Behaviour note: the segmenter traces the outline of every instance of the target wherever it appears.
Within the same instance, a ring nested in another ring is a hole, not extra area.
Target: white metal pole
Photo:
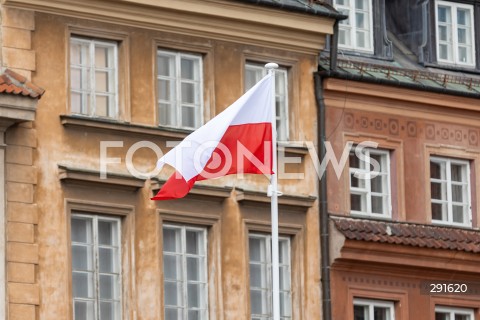
[[[277,140],[276,117],[276,105],[275,82],[275,71],[278,67],[278,65],[274,63],[269,63],[264,66],[273,77],[272,82],[272,114],[272,169],[274,173],[271,176],[269,191],[271,198],[271,213],[272,235],[272,300],[273,304],[272,306],[273,320],[280,320],[280,299],[279,276],[279,251],[278,228],[278,193],[277,170]]]

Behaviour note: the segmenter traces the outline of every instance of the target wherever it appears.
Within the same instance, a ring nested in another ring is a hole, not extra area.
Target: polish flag
[[[186,137],[181,143],[171,150],[158,161],[159,167],[168,164],[175,168],[176,172],[171,176],[152,200],[165,200],[181,198],[186,196],[196,181],[220,177],[231,174],[241,173],[262,174],[272,174],[272,150],[273,86],[273,75],[268,74],[234,103],[207,123]]]

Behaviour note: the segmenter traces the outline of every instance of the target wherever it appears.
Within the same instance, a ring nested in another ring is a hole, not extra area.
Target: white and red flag
[[[196,181],[214,178],[237,173],[266,174],[272,174],[272,135],[274,75],[268,74],[234,103],[207,123],[186,137],[181,143],[171,150],[158,161],[159,166],[166,164],[173,166],[176,171],[163,186],[152,200],[164,200],[181,198],[186,196]]]

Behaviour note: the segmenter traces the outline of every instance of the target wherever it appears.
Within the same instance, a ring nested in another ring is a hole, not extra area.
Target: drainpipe
[[[320,233],[321,255],[322,310],[323,320],[332,320],[331,294],[330,277],[330,245],[329,222],[327,195],[327,174],[326,170],[320,180],[319,203],[319,209],[320,217],[319,222]],[[319,141],[319,155],[320,161],[324,161],[326,154],[326,147],[325,149],[326,135],[325,130],[326,120],[324,96],[322,78],[318,72],[314,74],[315,94],[318,111],[317,114],[318,134],[317,141]],[[337,64],[338,38],[339,21],[337,20],[334,25],[334,31],[331,38],[330,59],[330,70],[335,72]]]

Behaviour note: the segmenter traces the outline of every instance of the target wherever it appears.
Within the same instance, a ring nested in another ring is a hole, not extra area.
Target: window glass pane
[[[362,31],[357,31],[356,34],[356,46],[360,48],[366,48],[367,46],[367,33]]]
[[[439,53],[440,59],[445,60],[451,60],[450,55],[450,47],[445,44],[440,44],[439,47]]]
[[[169,56],[159,55],[157,57],[157,69],[158,75],[163,76],[168,76],[173,77],[174,75],[174,69],[175,67],[174,62],[174,58]]]
[[[463,168],[466,166],[462,165],[456,164],[451,164],[451,177],[452,181],[460,182],[464,182],[466,179],[463,178]]]
[[[260,262],[265,261],[265,251],[264,246],[265,248],[265,243],[264,239],[251,237],[249,239],[249,247],[250,261],[255,262]]]
[[[440,6],[438,6],[438,21],[441,22],[447,23],[451,23],[451,11],[450,7]]]
[[[176,229],[164,228],[163,231],[163,251],[168,252],[181,252],[180,233],[180,229]]]
[[[355,5],[356,9],[361,10],[366,10],[367,8],[366,0],[355,0]]]
[[[287,266],[281,266],[279,267],[280,275],[280,280],[279,282],[280,286],[280,290],[290,290],[290,268]]]
[[[368,311],[368,306],[366,306],[354,305],[354,320],[369,320]]]
[[[447,26],[442,26],[441,24],[438,28],[438,32],[439,40],[442,41],[449,41],[448,36],[448,30]]]
[[[94,306],[92,301],[75,301],[74,306],[74,316],[75,320],[90,320],[94,319]]]
[[[450,320],[450,317],[449,313],[443,312],[435,312],[435,320]]]
[[[455,314],[455,320],[471,320],[471,317],[468,315]]]
[[[266,288],[267,286],[267,280],[266,278],[267,274],[267,270],[266,265],[262,264],[252,264],[251,262],[250,267],[250,285],[251,287],[260,288]]]
[[[169,101],[174,100],[175,95],[174,90],[174,86],[171,80],[160,79],[159,81],[158,79],[158,91],[159,99],[165,101]]]
[[[357,211],[366,212],[366,197],[365,195],[357,194],[353,194],[352,192],[351,197],[351,210],[353,211]]]
[[[251,313],[257,315],[268,314],[267,304],[268,298],[268,294],[266,290],[250,290],[251,309]]]
[[[87,272],[77,272],[73,271],[72,276],[73,298],[94,298],[94,286],[93,273]]]
[[[355,173],[351,173],[350,175],[351,177],[351,181],[350,183],[351,187],[360,188],[365,188],[365,181],[364,179],[360,179],[356,177],[355,178]]]
[[[108,116],[108,98],[109,97],[105,96],[96,95],[96,99],[95,97],[96,103],[95,114],[98,116],[102,116],[104,117]]]
[[[79,65],[82,63],[81,54],[82,47],[81,44],[75,42],[71,42],[70,47],[70,63],[73,64]]]
[[[203,258],[193,257],[187,257],[187,280],[190,281],[205,281],[205,279],[203,279],[204,271],[203,273],[204,260]]]
[[[115,303],[110,301],[111,302],[106,301],[102,301],[100,304],[100,319],[103,320],[114,320],[115,318]]]
[[[361,12],[357,12],[355,13],[356,21],[356,27],[359,28],[363,28],[361,29],[367,28],[367,21],[365,13]]]
[[[182,265],[180,256],[171,255],[167,255],[165,253],[163,257],[164,269],[164,277],[165,279],[174,280],[181,280],[182,278],[181,269]]]
[[[75,89],[77,90],[82,89],[82,69],[74,68],[72,68],[71,71],[70,75],[71,81],[71,89]]]
[[[108,76],[108,72],[98,71],[96,71],[95,74],[95,80],[96,92],[107,92],[109,87],[108,80],[109,80]]]
[[[197,68],[196,65],[197,64],[195,60],[185,58],[181,58],[181,78],[184,79],[198,80],[198,77],[196,73]]]
[[[455,202],[463,202],[464,200],[464,189],[463,185],[452,185],[452,200]]]
[[[447,200],[446,185],[446,183],[443,183],[431,182],[431,197],[432,199],[443,200]]]
[[[188,320],[198,320],[202,319],[203,310],[189,310],[188,313]]]
[[[99,244],[104,245],[109,245],[113,246],[117,245],[117,241],[116,237],[117,233],[117,223],[113,221],[104,221],[100,220],[98,223],[99,240]]]
[[[373,196],[371,197],[372,205],[372,213],[375,213],[380,214],[385,213],[385,211],[383,205],[383,197],[379,196]]]
[[[458,47],[458,61],[461,62],[467,63],[470,62],[469,53],[469,52],[466,47]]]
[[[462,28],[458,28],[457,35],[458,36],[457,39],[459,44],[467,44],[468,39],[467,34],[467,30]],[[465,55],[466,57],[466,52]],[[464,49],[466,49],[465,47]]]
[[[431,178],[440,179],[445,179],[445,166],[446,165],[431,161],[430,164],[430,176]]]
[[[191,128],[195,127],[195,109],[191,107],[184,107],[186,106],[182,107],[182,126],[185,127]]]
[[[172,125],[176,122],[174,121],[176,115],[175,112],[174,105],[169,103],[159,103],[160,115],[159,114],[160,125]]]
[[[470,11],[466,9],[458,8],[457,11],[457,24],[463,26],[470,26]]]
[[[108,60],[109,52],[108,48],[104,47],[96,46],[95,49],[95,67],[98,68],[105,68],[109,67],[109,62]]]
[[[374,307],[374,320],[390,320],[390,313],[389,308],[381,307]]]
[[[373,192],[380,193],[384,192],[383,187],[384,176],[380,175],[378,175],[370,180],[371,187],[371,191]]]
[[[203,305],[203,296],[202,294],[204,290],[202,290],[203,284],[195,283],[189,283],[187,288],[188,300],[188,307],[191,308],[201,308]]]
[[[178,306],[182,306],[183,304],[181,285],[181,283],[172,282],[168,281],[165,281],[164,286],[164,293],[165,305]]]
[[[340,27],[339,32],[339,38],[338,40],[340,45],[349,45],[350,42],[349,37],[349,31],[348,33],[345,29],[341,29]]]
[[[464,223],[464,210],[466,210],[466,208],[464,208],[464,206],[453,205],[452,208],[453,212],[453,216],[452,218],[454,223]]]
[[[182,95],[181,96],[182,100],[180,100],[184,103],[196,103],[195,98],[196,93],[195,91],[195,87],[193,83],[182,83],[181,86],[181,91]]]
[[[71,92],[71,109],[72,113],[81,113],[82,97],[80,93]]]
[[[103,299],[114,299],[115,297],[115,276],[111,275],[103,275],[103,274],[99,276],[99,284],[100,298]]]
[[[446,216],[447,210],[446,204],[438,203],[433,203],[431,204],[432,214],[432,219],[435,220],[439,220],[443,221],[447,220]]]
[[[290,317],[291,315],[290,294],[287,292],[281,292],[280,295],[280,316],[283,317]]]
[[[118,269],[117,262],[118,262],[117,255],[117,249],[107,248],[99,248],[99,268],[100,272],[107,273],[113,273],[117,272],[117,267]]]
[[[71,238],[73,242],[90,243],[92,243],[92,221],[87,218],[84,219],[80,218],[72,218],[71,221]]]
[[[93,271],[93,261],[92,246],[88,246],[72,245],[72,269],[74,270]]]
[[[165,320],[183,320],[183,315],[182,310],[171,308],[165,308]]]

